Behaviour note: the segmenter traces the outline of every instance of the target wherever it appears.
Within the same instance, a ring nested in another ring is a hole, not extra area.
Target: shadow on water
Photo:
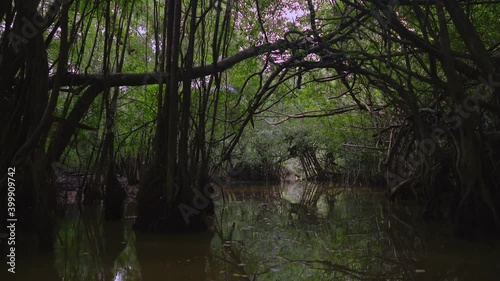
[[[97,280],[101,281],[116,280],[325,280],[434,280],[438,281],[497,280],[500,273],[499,241],[473,242],[454,239],[447,226],[420,222],[415,218],[412,204],[389,205],[385,203],[383,194],[369,189],[353,189],[299,182],[292,185],[261,185],[249,184],[226,186],[222,196],[216,197],[217,213],[212,233],[189,235],[165,235],[134,233],[131,229],[132,220],[104,223],[100,209],[73,210],[60,224],[54,254],[41,255],[25,250],[18,253],[16,280]],[[28,246],[29,240],[20,240]]]

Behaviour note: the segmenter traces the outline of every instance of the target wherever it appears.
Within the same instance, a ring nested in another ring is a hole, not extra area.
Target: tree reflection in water
[[[225,190],[233,200],[218,208],[218,239],[214,239],[212,254],[218,256],[218,266],[224,268],[224,280],[238,280],[230,277],[244,272],[249,280],[455,280],[479,280],[475,277],[481,276],[481,280],[494,280],[500,271],[500,259],[492,248],[480,247],[480,243],[454,240],[451,234],[437,234],[443,231],[429,224],[425,224],[412,217],[411,206],[386,205],[384,195],[369,189],[350,189],[300,182],[293,185],[261,188],[249,185],[234,186]],[[482,268],[467,263],[469,251],[461,245],[475,245],[476,260],[481,260]],[[444,254],[455,258],[447,262]],[[450,241],[456,241],[452,249],[448,246]],[[439,263],[425,262],[429,260],[441,260]]]
[[[451,235],[431,224],[417,221],[412,217],[409,205],[389,205],[384,203],[383,194],[367,189],[350,189],[300,182],[294,185],[233,185],[225,188],[226,201],[216,197],[217,214],[212,233],[189,235],[134,234],[130,226],[133,221],[115,222],[104,222],[99,209],[76,210],[60,224],[55,247],[55,269],[61,280],[145,280],[384,280],[494,280],[499,272],[500,258],[494,254],[499,245],[453,240]],[[39,258],[23,262],[25,268],[36,267],[47,262]],[[21,274],[21,280],[33,280],[32,275]]]
[[[89,208],[81,212],[76,210],[74,216],[69,216],[61,223],[55,246],[56,262],[55,266],[62,280],[133,280],[140,280],[139,268],[136,256],[135,243],[135,236],[128,224],[121,222],[104,222],[101,209]],[[127,279],[123,279],[122,276],[127,276]]]

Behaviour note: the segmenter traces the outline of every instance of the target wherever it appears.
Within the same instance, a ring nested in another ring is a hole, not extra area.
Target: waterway
[[[380,190],[365,187],[347,188],[330,184],[326,185],[299,182],[294,184],[265,185],[261,184],[241,184],[228,186],[216,193],[216,215],[212,229],[209,233],[186,235],[167,235],[136,233],[131,230],[134,214],[132,202],[127,207],[127,218],[119,222],[104,222],[99,208],[80,209],[70,206],[66,218],[60,222],[53,254],[39,254],[28,237],[18,239],[15,280],[107,281],[194,280],[298,280],[419,280],[453,281],[472,280],[500,280],[500,240],[470,241],[455,239],[449,225],[422,221],[412,202],[388,203]]]

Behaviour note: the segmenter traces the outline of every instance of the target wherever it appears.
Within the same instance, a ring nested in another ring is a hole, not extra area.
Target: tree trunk
[[[190,79],[183,80],[184,94],[183,99],[179,99],[179,77],[180,35],[181,13],[181,1],[170,1],[167,8],[167,31],[169,35],[167,39],[166,54],[169,77],[164,100],[160,113],[157,130],[154,160],[140,188],[138,195],[138,215],[135,228],[139,230],[166,232],[204,231],[208,228],[207,221],[207,211],[213,210],[213,204],[209,195],[200,193],[200,187],[205,187],[205,179],[201,178],[205,174],[202,168],[197,179],[189,177],[187,164],[189,161],[187,153],[188,129],[189,122],[187,120],[190,113]],[[193,48],[190,46],[187,56],[192,57]],[[189,67],[192,62],[190,58],[187,62]],[[181,119],[183,127],[178,126]],[[203,141],[200,145],[206,145]]]

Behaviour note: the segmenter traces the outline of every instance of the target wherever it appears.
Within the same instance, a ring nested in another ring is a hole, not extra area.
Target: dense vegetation
[[[42,246],[51,248],[56,214],[55,166],[61,163],[87,175],[78,195],[83,204],[94,205],[103,200],[106,219],[120,219],[125,193],[117,178],[118,173],[127,175],[130,185],[140,180],[136,229],[151,231],[170,232],[205,230],[213,207],[209,194],[214,183],[250,168],[260,172],[262,179],[277,180],[284,166],[301,167],[301,175],[312,180],[341,180],[348,184],[385,181],[389,197],[410,196],[421,203],[424,217],[438,218],[444,215],[455,225],[457,235],[469,237],[500,231],[499,147],[500,111],[498,39],[500,5],[493,1],[438,0],[434,1],[381,0],[359,1],[226,1],[218,0],[164,1],[118,0],[111,1],[59,0],[54,1],[14,0],[0,3],[0,116],[3,125],[0,140],[0,170],[16,167],[18,210],[23,229],[35,231]],[[1,179],[2,203],[6,204],[7,177],[4,172]]]

